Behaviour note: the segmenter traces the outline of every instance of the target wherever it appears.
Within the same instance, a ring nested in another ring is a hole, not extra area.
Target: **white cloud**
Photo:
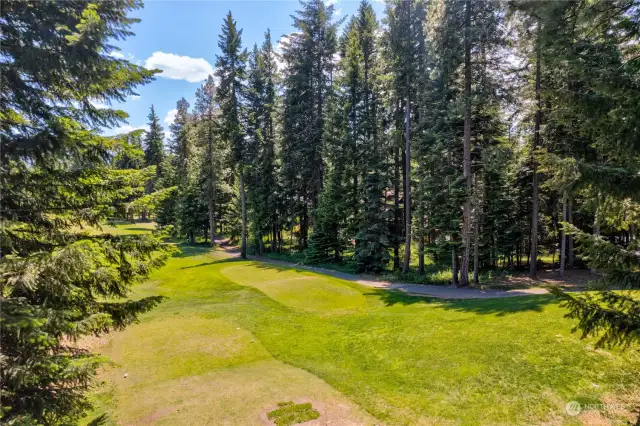
[[[338,8],[334,10],[336,11],[334,12],[336,16],[340,16],[342,13],[342,8]]]
[[[104,101],[96,99],[90,99],[89,101],[92,105],[94,108],[99,109],[109,108],[109,107]]]
[[[132,101],[136,101],[140,99],[142,97],[139,95],[131,95],[130,98]]]
[[[120,51],[113,51],[108,55],[116,59],[122,60],[125,59],[129,61],[134,61],[135,57],[133,54],[129,53],[125,55],[125,54]]]
[[[141,129],[146,131],[147,129],[147,125],[136,126],[136,127],[135,127],[128,124],[117,127],[118,128],[106,129],[103,133],[108,136],[113,136],[128,133],[136,130],[140,130]]]
[[[177,109],[173,109],[169,111],[168,112],[164,119],[164,123],[167,125],[171,125],[174,121],[177,113]]]
[[[159,69],[163,71],[160,76],[168,79],[185,80],[192,83],[199,82],[205,80],[209,74],[213,74],[213,67],[204,58],[194,58],[187,56],[181,56],[170,53],[156,51],[150,57],[146,59],[145,66],[148,69]]]
[[[327,6],[336,5],[338,2],[338,0],[324,0],[325,5]]]
[[[281,72],[285,67],[285,63],[282,57],[284,45],[287,44],[290,38],[295,32],[283,35],[282,35],[278,41],[275,44],[274,50],[276,54],[276,65]]]

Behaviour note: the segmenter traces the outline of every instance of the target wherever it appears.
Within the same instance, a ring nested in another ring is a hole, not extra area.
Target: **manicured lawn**
[[[105,384],[95,390],[96,409],[91,418],[105,413],[111,422],[121,424],[264,424],[280,402],[309,403],[320,412],[319,424],[506,424],[574,424],[603,420],[603,413],[588,412],[574,418],[565,414],[565,403],[574,400],[584,403],[638,403],[640,353],[597,350],[570,332],[573,322],[563,317],[565,312],[550,295],[488,300],[442,301],[377,290],[326,276],[226,258],[203,247],[188,247],[148,281],[135,287],[134,298],[158,293],[170,298],[132,327],[91,343],[116,363],[101,374]],[[627,412],[620,410],[608,416],[624,418]]]
[[[133,235],[142,234],[150,232],[154,230],[156,225],[155,222],[139,222],[133,223],[121,221],[116,221],[109,224],[102,225],[102,232],[109,233],[117,235]]]

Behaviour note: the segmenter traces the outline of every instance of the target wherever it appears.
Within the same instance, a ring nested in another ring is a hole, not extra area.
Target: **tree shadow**
[[[141,231],[150,233],[154,230],[153,229],[142,227],[136,227],[118,228],[116,226],[116,229],[125,229],[128,231]]]
[[[433,305],[445,310],[449,310],[461,312],[470,312],[478,314],[502,316],[515,313],[530,311],[541,312],[544,306],[558,302],[557,298],[551,294],[547,295],[535,295],[480,299],[443,299],[427,296],[419,296],[408,294],[404,292],[396,290],[380,289],[376,289],[363,295],[368,296],[373,296],[377,297],[388,307],[396,305],[401,305],[405,306],[417,304]]]
[[[293,266],[280,265],[272,263],[269,263],[258,261],[254,265],[257,269],[274,270],[281,272],[293,271],[296,272],[311,272],[306,269]]]
[[[209,262],[205,262],[195,265],[183,267],[179,269],[189,269],[208,266],[217,264],[238,262],[242,260],[242,259],[237,258],[233,258],[229,257],[231,258],[226,258],[214,260]]]
[[[292,265],[288,262],[273,259],[267,260],[263,258],[256,258],[254,259],[247,259],[257,262],[254,266],[260,269],[267,269],[276,270],[282,272],[292,270],[298,272],[309,272],[329,277],[341,279],[346,281],[355,282],[355,278],[362,278],[352,273],[326,268],[321,265]],[[282,264],[277,263],[282,261]]]
[[[99,426],[106,425],[109,421],[110,420],[107,414],[101,414],[99,416],[87,423],[87,426]]]
[[[210,245],[204,243],[200,244],[196,244],[192,245],[183,243],[177,245],[180,251],[173,254],[172,257],[179,258],[183,258],[205,254],[211,250]]]

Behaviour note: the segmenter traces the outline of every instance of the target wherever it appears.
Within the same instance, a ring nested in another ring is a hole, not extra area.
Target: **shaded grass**
[[[450,285],[451,281],[452,273],[450,264],[444,264],[434,263],[432,259],[427,256],[425,258],[425,273],[419,273],[417,269],[418,262],[416,253],[412,252],[412,260],[409,272],[393,271],[391,262],[388,266],[387,270],[376,276],[379,279],[392,282],[398,282],[433,285]],[[311,266],[352,274],[356,274],[357,270],[354,258],[347,253],[344,260],[340,262],[314,264]],[[301,265],[307,265],[304,252],[296,252],[292,253],[266,253],[262,255],[267,258],[294,263]],[[482,283],[489,283],[494,281],[496,273],[500,274],[500,271],[483,271],[480,275],[480,279]],[[472,274],[469,274],[470,280],[472,279]]]
[[[156,226],[155,222],[136,222],[134,223],[122,221],[112,221],[112,222],[102,225],[102,230],[106,233],[110,233],[116,235],[137,235],[142,234],[149,233],[155,230]]]
[[[452,271],[450,261],[436,262],[429,252],[425,252],[424,263],[424,273],[418,273],[419,256],[417,243],[413,243],[412,247],[409,272],[404,273],[398,270],[394,270],[392,261],[388,262],[387,269],[375,277],[385,281],[432,285],[450,285],[452,280]],[[501,290],[506,290],[518,288],[530,288],[531,284],[504,284],[504,278],[512,275],[516,276],[528,274],[528,266],[523,264],[520,269],[512,268],[498,268],[479,271],[480,287]],[[353,247],[348,247],[344,254],[341,262],[331,262],[309,265],[316,267],[328,269],[351,274],[357,274],[357,269],[355,259],[355,251]],[[264,253],[263,257],[303,265],[307,265],[305,251],[288,251],[281,253]],[[538,257],[540,263],[552,266],[552,255],[541,252]],[[473,270],[469,274],[469,282],[473,281]],[[404,245],[400,244],[400,253],[403,253]],[[500,258],[499,264],[505,259]],[[255,254],[255,248],[253,248],[252,254]],[[556,264],[559,261],[556,255]]]
[[[221,258],[219,254],[204,251],[172,258],[168,265],[135,289],[134,298],[157,293],[170,298],[142,318],[142,322],[112,336],[100,349],[119,365],[104,372],[107,385],[98,391],[96,416],[106,414],[116,423],[213,424],[254,424],[279,401],[322,401],[328,408],[319,412],[339,415],[333,424],[358,423],[417,424],[579,424],[579,418],[567,416],[563,407],[569,401],[609,402],[640,389],[640,355],[636,350],[627,352],[594,350],[590,341],[581,341],[570,331],[574,323],[564,317],[565,312],[550,295],[486,300],[445,301],[362,287],[357,284],[308,272]],[[346,412],[339,410],[342,405],[350,407]]]

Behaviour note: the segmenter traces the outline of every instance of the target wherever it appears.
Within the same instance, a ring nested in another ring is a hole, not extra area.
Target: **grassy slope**
[[[97,391],[98,413],[107,412],[117,423],[208,424],[256,424],[281,401],[315,401],[325,419],[330,415],[363,423],[373,423],[374,419],[354,406],[353,402],[380,421],[389,424],[500,424],[579,423],[580,417],[567,417],[563,406],[572,399],[587,403],[619,401],[618,397],[640,388],[638,352],[620,353],[594,350],[570,332],[571,323],[549,295],[506,299],[445,302],[385,292],[327,277],[252,263],[222,260],[204,250],[191,248],[137,288],[134,295],[163,294],[171,298],[142,319],[141,323],[101,341],[102,351],[119,365],[104,372],[106,385]]]

